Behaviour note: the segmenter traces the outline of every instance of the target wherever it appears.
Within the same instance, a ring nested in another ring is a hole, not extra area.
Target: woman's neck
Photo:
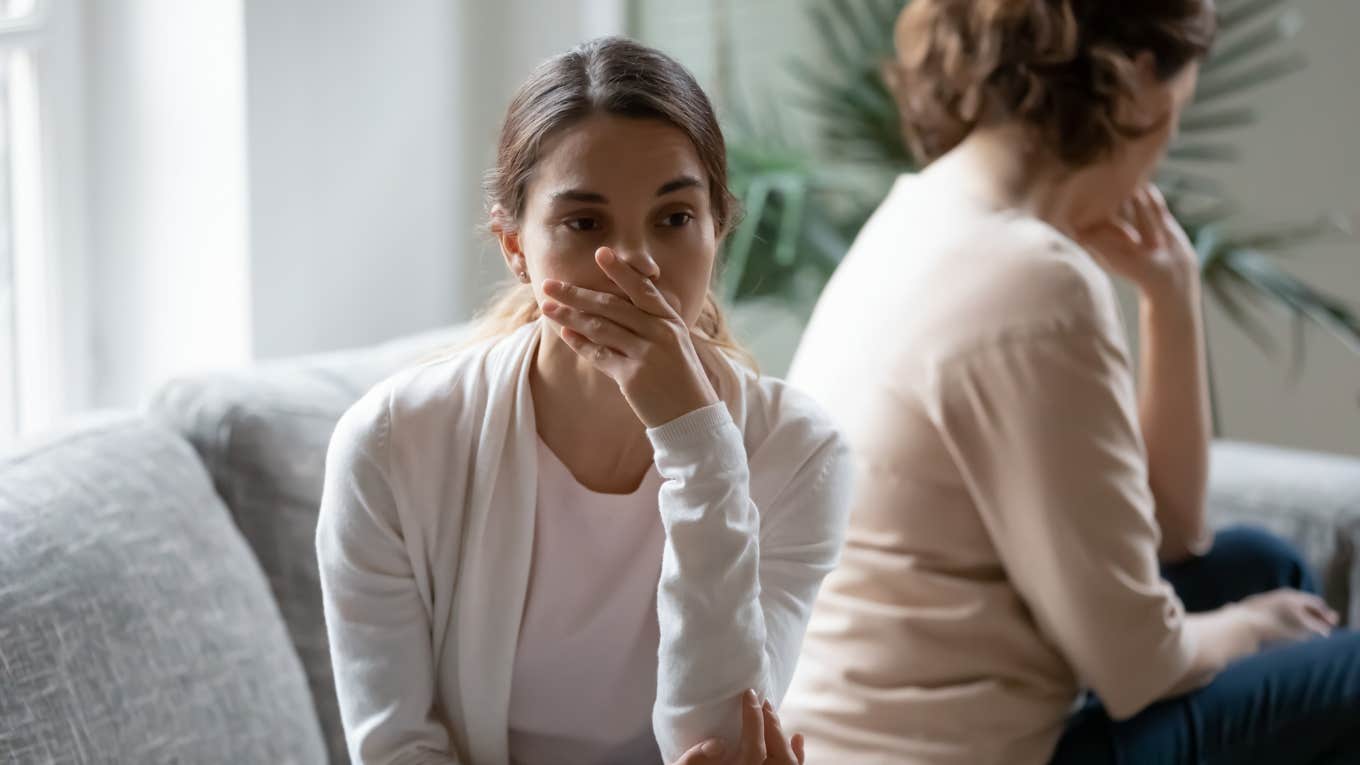
[[[614,381],[581,358],[545,322],[530,378],[538,434],[583,485],[596,492],[629,493],[639,485],[652,463],[652,450],[643,426]]]
[[[1111,169],[1101,162],[1075,169],[1036,147],[1038,142],[1028,128],[1013,123],[976,128],[960,144],[930,165],[926,173],[948,177],[970,196],[995,209],[1017,209],[1041,220],[1070,235],[1104,219],[1117,210],[1122,201]]]

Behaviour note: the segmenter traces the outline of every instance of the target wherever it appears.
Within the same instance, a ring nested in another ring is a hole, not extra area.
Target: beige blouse
[[[855,481],[851,525],[841,566],[824,582],[784,713],[788,729],[806,732],[809,762],[1038,765],[1047,761],[1081,688],[1093,688],[1115,716],[1130,716],[1163,694],[1187,672],[1192,653],[1181,604],[1158,574],[1158,539],[1128,355],[1112,286],[1104,273],[1076,244],[1039,220],[986,209],[928,173],[902,178],[860,236],[818,304],[789,378],[826,407],[852,446]]]

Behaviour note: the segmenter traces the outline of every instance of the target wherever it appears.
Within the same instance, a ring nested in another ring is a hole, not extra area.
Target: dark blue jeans
[[[1113,721],[1097,699],[1091,698],[1069,721],[1051,765],[1160,765],[1328,765],[1360,762],[1360,632],[1341,630],[1326,638],[1272,648],[1230,664],[1208,686],[1186,695],[1154,704],[1128,721]],[[1316,581],[1296,552],[1279,539],[1263,531],[1240,527],[1220,531],[1208,556],[1165,567],[1163,573],[1192,612],[1209,610],[1273,588],[1288,587],[1317,592]]]

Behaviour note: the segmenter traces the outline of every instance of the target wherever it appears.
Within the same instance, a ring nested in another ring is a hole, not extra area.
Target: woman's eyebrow
[[[566,189],[554,192],[551,197],[554,202],[559,201],[572,201],[590,203],[607,204],[608,200],[604,195],[598,193],[580,189]]]
[[[656,196],[660,197],[683,189],[695,187],[702,188],[703,182],[699,179],[690,175],[683,175],[672,180],[662,185],[657,191]]]
[[[600,193],[578,188],[570,188],[553,192],[551,198],[554,202],[561,201],[569,201],[602,204],[608,204],[608,199]],[[656,193],[658,197],[673,193],[688,188],[702,188],[703,182],[699,179],[691,175],[682,175],[660,186]]]

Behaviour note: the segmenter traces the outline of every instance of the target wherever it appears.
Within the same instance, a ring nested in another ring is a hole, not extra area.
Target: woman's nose
[[[614,253],[621,260],[645,276],[654,279],[660,275],[659,265],[646,252],[644,248],[633,246],[620,246],[614,248]]]

